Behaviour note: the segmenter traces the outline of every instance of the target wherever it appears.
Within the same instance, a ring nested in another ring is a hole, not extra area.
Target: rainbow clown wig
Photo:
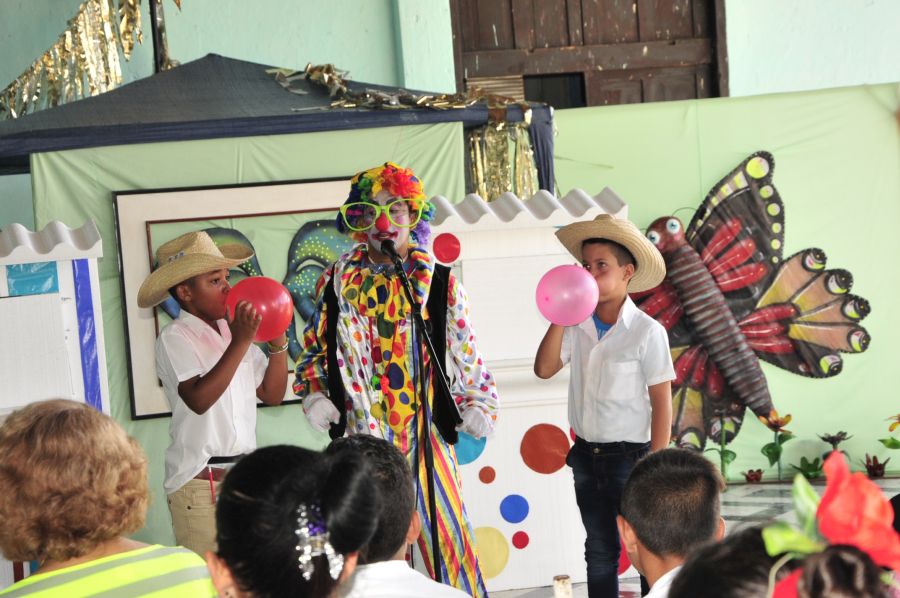
[[[361,202],[373,202],[376,195],[385,189],[391,196],[408,200],[411,211],[421,210],[420,220],[410,231],[411,238],[419,247],[427,244],[431,233],[430,222],[435,216],[435,207],[425,196],[422,183],[413,173],[411,169],[403,168],[392,162],[387,162],[382,165],[357,173],[351,180],[351,189],[345,204]],[[347,234],[356,242],[365,242],[366,236],[364,232],[350,231],[339,213],[336,219],[336,227],[339,232]]]

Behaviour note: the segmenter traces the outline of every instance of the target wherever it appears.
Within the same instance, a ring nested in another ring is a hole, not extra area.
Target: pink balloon
[[[287,290],[276,280],[261,276],[254,276],[242,280],[232,287],[226,298],[226,304],[230,314],[234,314],[236,304],[240,301],[249,301],[263,318],[254,339],[257,342],[265,342],[275,339],[285,332],[293,317],[293,305],[291,297]]]
[[[454,262],[459,257],[461,245],[459,240],[455,235],[448,233],[443,233],[434,238],[433,248],[434,254],[437,259],[445,264]]]
[[[599,297],[599,292],[596,281],[583,267],[575,265],[563,265],[551,269],[542,277],[537,286],[536,293],[537,306],[544,317],[553,323],[564,326],[576,325],[589,317],[596,307]]]

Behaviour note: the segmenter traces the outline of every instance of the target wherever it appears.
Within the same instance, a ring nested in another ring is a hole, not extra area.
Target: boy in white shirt
[[[577,438],[565,461],[573,470],[576,498],[586,531],[585,552],[589,598],[617,598],[620,543],[616,523],[623,486],[634,464],[650,451],[662,450],[669,444],[672,424],[671,381],[675,378],[665,327],[637,308],[627,293],[651,289],[660,284],[665,276],[665,263],[657,248],[630,222],[604,214],[591,221],[574,223],[559,230],[556,237],[596,280],[600,294],[594,314],[579,325],[567,327],[551,324],[539,347],[533,369],[539,378],[550,378],[570,362],[569,421]]]
[[[251,258],[254,252],[235,244],[218,247],[206,232],[191,232],[161,245],[156,252],[158,266],[141,285],[137,301],[141,308],[153,307],[172,295],[182,307],[179,316],[161,331],[156,344],[156,368],[172,411],[170,426],[171,443],[166,452],[165,488],[177,543],[202,555],[215,548],[215,491],[225,474],[227,465],[256,448],[256,398],[271,406],[281,403],[287,388],[287,339],[285,334],[269,343],[269,358],[252,342],[262,319],[250,303],[242,301],[236,305],[234,314],[228,314],[225,302],[230,289],[228,282],[229,270]]]
[[[624,487],[621,500],[621,513],[617,520],[619,532],[630,561],[646,579],[651,588],[645,598],[667,598],[670,585],[687,557],[697,549],[724,536],[725,526],[720,514],[720,493],[725,489],[725,483],[714,465],[700,454],[689,450],[672,448],[652,453],[637,463]]]
[[[403,454],[388,441],[369,435],[353,435],[335,439],[326,450],[327,454],[348,451],[365,455],[378,489],[380,509],[376,531],[369,543],[360,550],[358,565],[352,576],[338,588],[342,598],[464,598],[469,595],[451,586],[435,582],[409,566],[405,558],[410,546],[418,539],[421,524],[415,505],[415,492],[411,470]]]

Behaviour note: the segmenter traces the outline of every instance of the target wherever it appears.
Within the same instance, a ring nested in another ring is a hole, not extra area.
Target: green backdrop
[[[145,527],[135,537],[144,541],[173,544],[174,540],[163,491],[164,452],[169,442],[167,418],[131,421],[121,289],[118,268],[112,192],[122,190],[186,187],[350,176],[358,171],[391,160],[413,169],[425,184],[426,192],[459,199],[464,195],[463,168],[463,137],[460,123],[449,123],[334,132],[106,147],[33,155],[32,164],[36,228],[42,228],[53,219],[74,227],[91,217],[97,224],[103,240],[104,257],[100,261],[100,280],[112,415],[141,443],[150,458],[150,484],[153,498]],[[297,405],[259,409],[257,431],[259,445],[290,443],[321,448],[328,438],[311,430]],[[334,205],[342,203],[345,197],[337,197]],[[284,209],[303,209],[295,204]]]
[[[865,452],[886,458],[894,454],[876,441],[889,435],[885,418],[900,412],[900,400],[892,393],[900,336],[900,312],[896,307],[900,281],[893,260],[900,252],[900,139],[895,111],[899,108],[895,84],[801,93],[557,111],[556,173],[561,192],[577,186],[594,193],[608,184],[629,204],[631,219],[643,229],[657,217],[676,213],[686,223],[712,186],[755,150],[769,150],[775,157],[774,182],[785,204],[785,256],[814,245],[826,251],[829,268],[845,268],[854,274],[853,292],[871,301],[872,313],[862,322],[872,336],[871,347],[863,354],[846,356],[843,372],[835,378],[820,380],[804,378],[763,364],[776,409],[795,418],[788,428],[799,436],[785,445],[784,463],[799,463],[801,456],[817,457],[829,447],[815,435],[844,429],[855,437],[841,446],[851,454],[853,469],[861,469]],[[767,479],[775,474],[759,450],[773,435],[748,412],[742,431],[731,447],[739,456],[729,470],[733,479],[749,468],[764,468]],[[900,451],[887,469],[900,472]]]

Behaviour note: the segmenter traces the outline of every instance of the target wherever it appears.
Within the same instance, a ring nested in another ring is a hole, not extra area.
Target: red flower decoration
[[[900,571],[900,537],[892,526],[894,514],[890,502],[886,499],[877,485],[860,472],[851,473],[842,453],[835,451],[826,460],[823,467],[827,480],[826,488],[817,511],[817,518],[820,532],[832,544],[852,545],[867,553],[877,565]]]
[[[797,598],[798,594],[798,583],[802,573],[802,569],[798,568],[789,575],[777,583],[772,594],[772,598]]]
[[[392,196],[409,199],[417,197],[423,194],[421,182],[416,178],[411,170],[386,166],[381,174],[382,182],[382,187],[386,189]]]

